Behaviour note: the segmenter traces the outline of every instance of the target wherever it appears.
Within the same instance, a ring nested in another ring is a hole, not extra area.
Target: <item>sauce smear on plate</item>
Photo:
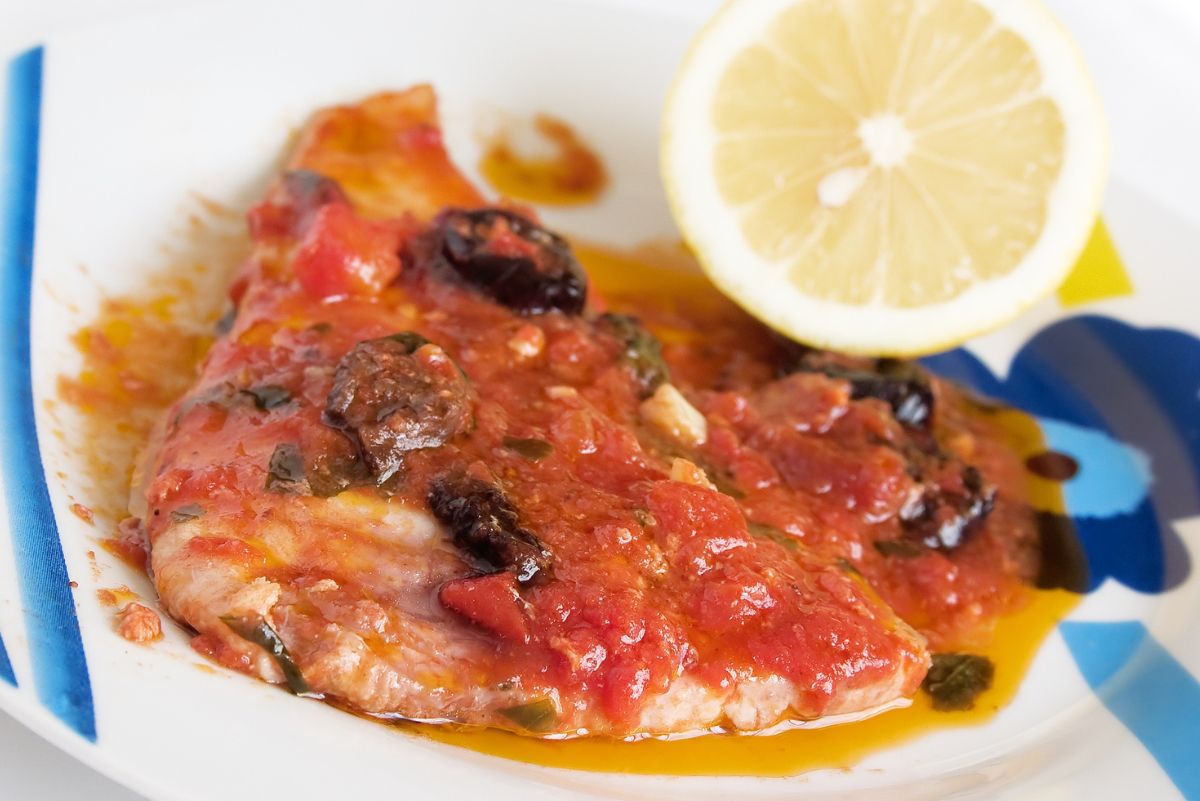
[[[555,117],[542,114],[535,117],[531,124],[526,123],[528,136],[518,137],[516,125],[500,129],[489,140],[479,166],[481,174],[502,196],[518,200],[545,205],[566,206],[590,203],[598,198],[608,183],[607,173],[601,160],[570,126]]]

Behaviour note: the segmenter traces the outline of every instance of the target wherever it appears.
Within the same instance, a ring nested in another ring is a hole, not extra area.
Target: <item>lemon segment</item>
[[[663,120],[662,165],[669,199],[682,231],[714,282],[746,309],[786,334],[815,345],[857,352],[908,355],[944,348],[1006,321],[1060,284],[1084,244],[1096,216],[1107,169],[1107,132],[1099,102],[1076,48],[1052,17],[1035,0],[734,0],[698,35],[672,87]]]

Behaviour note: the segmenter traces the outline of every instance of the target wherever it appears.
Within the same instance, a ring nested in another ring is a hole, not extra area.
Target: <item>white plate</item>
[[[292,801],[386,795],[505,799],[782,797],[878,799],[1200,799],[1200,554],[1200,480],[1200,355],[1196,253],[1200,251],[1200,87],[1200,28],[1181,2],[1052,2],[1079,39],[1098,77],[1114,130],[1114,169],[1105,214],[1137,292],[1070,309],[1049,301],[1008,328],[971,345],[978,363],[959,353],[937,364],[974,376],[1044,417],[1052,444],[1081,458],[1085,470],[1066,490],[1072,513],[1099,515],[1084,524],[1094,564],[1109,575],[1046,643],[1015,703],[985,726],[933,734],[870,758],[851,771],[823,771],[789,779],[643,777],[544,770],[416,740],[232,674],[197,671],[185,634],[173,626],[153,648],[134,647],[118,637],[94,590],[125,583],[150,596],[146,580],[95,548],[98,533],[66,510],[72,497],[88,501],[73,419],[46,410],[59,374],[79,367],[69,334],[89,321],[101,298],[138,287],[196,204],[192,192],[240,209],[255,197],[293,129],[317,106],[429,79],[442,93],[447,140],[460,165],[475,163],[474,125],[482,112],[552,112],[568,120],[595,142],[615,177],[610,191],[598,206],[548,214],[550,224],[597,239],[626,244],[674,233],[656,176],[656,130],[663,91],[688,38],[714,4],[525,0],[420,3],[355,0],[336,5],[277,0],[180,8],[57,36],[16,62],[10,76],[0,260],[5,364],[0,399],[4,501],[0,542],[0,706],[76,757],[155,799],[287,798]],[[1095,431],[1103,427],[1137,447],[1123,449]],[[1148,499],[1139,477],[1152,475]],[[98,550],[98,573],[85,555]]]

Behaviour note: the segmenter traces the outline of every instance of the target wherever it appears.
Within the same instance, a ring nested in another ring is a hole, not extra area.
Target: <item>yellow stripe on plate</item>
[[[1077,306],[1109,298],[1132,295],[1135,290],[1122,261],[1103,220],[1097,219],[1089,240],[1075,266],[1057,292],[1060,303],[1065,307]]]

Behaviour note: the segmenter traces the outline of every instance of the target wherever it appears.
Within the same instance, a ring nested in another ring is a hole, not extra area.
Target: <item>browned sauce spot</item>
[[[1043,451],[1029,457],[1026,461],[1026,467],[1037,476],[1053,481],[1064,482],[1069,480],[1075,476],[1079,470],[1078,462],[1072,457],[1064,453],[1053,451]]]
[[[90,525],[94,525],[94,515],[91,509],[82,504],[76,502],[71,504],[69,508],[71,512],[86,523]]]
[[[592,202],[601,194],[608,182],[607,172],[599,156],[564,122],[545,114],[534,117],[532,128],[546,149],[544,153],[531,154],[521,150],[511,129],[501,129],[488,143],[479,166],[481,174],[500,194],[515,199],[546,205],[577,205]]]

